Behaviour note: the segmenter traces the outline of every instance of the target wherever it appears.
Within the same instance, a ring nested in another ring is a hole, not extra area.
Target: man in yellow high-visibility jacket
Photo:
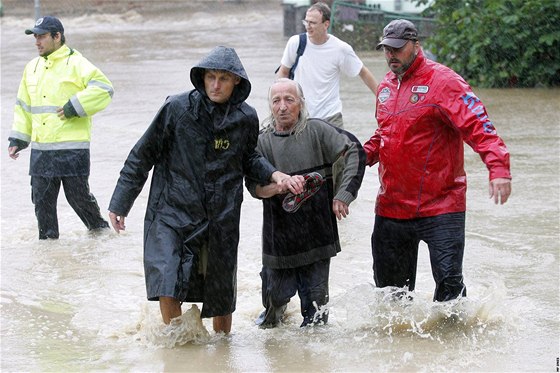
[[[89,191],[91,116],[104,109],[112,100],[113,90],[112,84],[102,72],[78,52],[65,45],[64,27],[58,18],[47,16],[37,20],[34,27],[25,31],[26,34],[34,34],[39,55],[26,65],[18,91],[14,114],[14,122],[9,138],[9,156],[14,159],[18,158],[18,152],[31,144],[30,167],[32,194],[39,231],[39,239],[57,239],[59,235],[57,212],[57,200],[61,183],[68,202],[89,230],[94,231],[99,229],[108,228],[108,223],[102,218],[97,201]]]

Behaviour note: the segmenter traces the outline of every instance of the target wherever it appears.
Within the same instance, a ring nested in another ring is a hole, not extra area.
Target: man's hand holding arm
[[[304,177],[300,175],[296,175],[292,176],[279,171],[275,171],[271,177],[271,183],[267,185],[257,185],[255,191],[257,197],[262,198],[269,198],[275,195],[284,194],[290,192],[294,194],[298,194],[303,192],[304,184],[305,184]]]

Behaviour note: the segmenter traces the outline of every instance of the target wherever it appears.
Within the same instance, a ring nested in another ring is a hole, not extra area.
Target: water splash
[[[194,344],[204,344],[210,342],[210,335],[202,321],[200,311],[197,305],[193,304],[190,309],[186,311],[179,317],[172,319],[169,325],[163,323],[158,309],[150,306],[150,304],[144,304],[139,315],[139,320],[133,323],[129,323],[125,325],[110,325],[100,331],[100,334],[107,338],[111,338],[129,343],[131,339],[139,346],[143,346],[155,348],[171,348],[191,343]]]
[[[388,337],[390,341],[396,336],[435,340],[443,342],[450,339],[463,338],[471,339],[475,335],[485,334],[491,336],[507,325],[515,325],[514,314],[506,318],[505,304],[505,288],[494,287],[481,299],[473,298],[459,298],[455,300],[446,302],[432,302],[431,295],[414,293],[401,288],[377,288],[371,284],[363,284],[349,291],[334,301],[331,306],[332,317],[345,331],[366,331]],[[355,310],[367,310],[359,313]]]
[[[156,315],[152,312],[146,312],[142,314],[146,317],[141,320],[138,325],[138,332],[135,337],[139,341],[147,345],[158,347],[171,348],[189,343],[207,343],[210,338],[210,334],[202,323],[200,310],[196,304],[193,304],[190,309],[185,312],[179,317],[172,319],[169,325],[163,324],[159,314]]]

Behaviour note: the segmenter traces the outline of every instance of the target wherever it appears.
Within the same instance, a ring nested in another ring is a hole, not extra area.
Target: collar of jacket
[[[53,63],[57,60],[59,60],[65,58],[70,57],[70,55],[77,53],[76,51],[70,48],[65,44],[61,46],[61,47],[44,58],[46,62],[53,62]]]

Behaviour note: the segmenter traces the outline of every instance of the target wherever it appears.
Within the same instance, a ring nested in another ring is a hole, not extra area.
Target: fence
[[[420,40],[428,38],[434,32],[435,24],[434,19],[422,17],[418,14],[399,12],[389,12],[381,9],[380,5],[369,5],[364,0],[331,1],[331,13],[330,32],[350,44],[357,50],[373,50],[381,38],[384,26],[394,19],[405,18],[415,23],[418,29]],[[284,36],[288,37],[306,31],[301,22],[310,4],[315,1],[301,2],[292,2],[284,1]]]
[[[404,18],[413,22],[418,29],[420,41],[427,38],[435,31],[435,23],[434,19],[422,17],[417,14],[388,12],[382,10],[378,7],[374,6],[362,5],[341,1],[334,1],[332,7],[330,32],[353,46],[356,50],[373,50],[380,40],[382,36],[383,29],[386,24],[395,19]]]

